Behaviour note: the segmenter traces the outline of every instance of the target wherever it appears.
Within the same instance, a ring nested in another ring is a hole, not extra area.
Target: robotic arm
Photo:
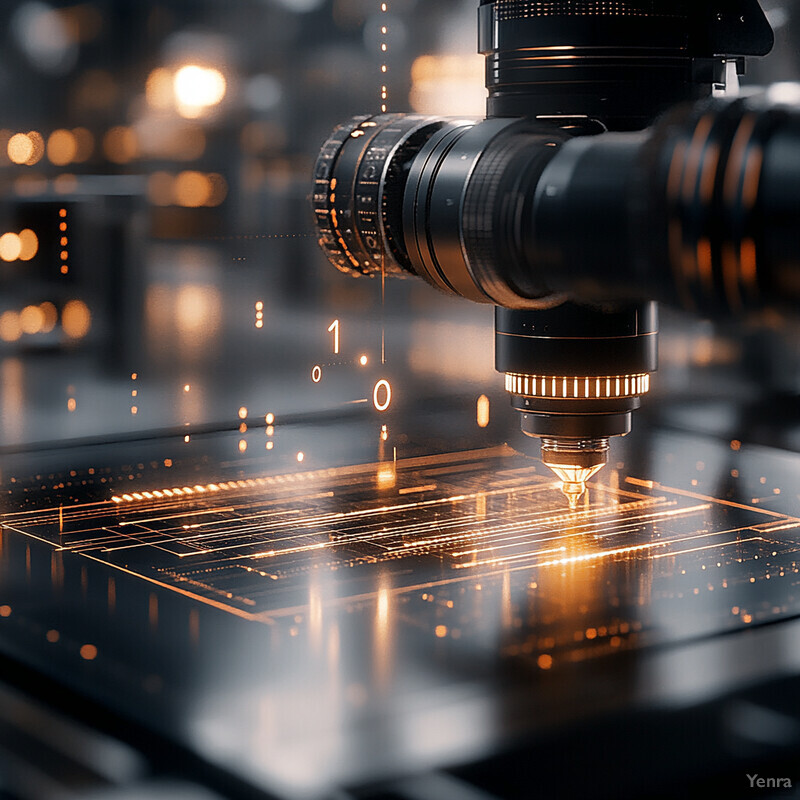
[[[800,289],[800,108],[775,103],[769,92],[744,99],[714,98],[744,70],[744,57],[768,53],[774,38],[758,1],[592,0],[482,0],[479,10],[479,43],[487,61],[488,118],[476,121],[394,114],[356,118],[337,129],[323,147],[316,165],[314,203],[321,245],[335,267],[352,275],[418,275],[444,292],[496,306],[496,363],[527,435],[540,439],[543,460],[558,476],[571,506],[575,508],[589,478],[606,463],[610,437],[630,432],[632,412],[639,406],[657,366],[657,300],[711,316],[781,305],[798,308]]]

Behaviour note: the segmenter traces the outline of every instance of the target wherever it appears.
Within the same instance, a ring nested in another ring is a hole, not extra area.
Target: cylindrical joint
[[[486,57],[486,85],[489,92],[488,113],[489,117],[586,116],[603,121],[609,130],[632,130],[644,128],[666,109],[681,101],[708,96],[724,62],[720,54],[765,55],[773,44],[772,30],[756,0],[736,3],[735,9],[711,15],[708,4],[690,0],[553,0],[482,0],[479,11],[479,49]],[[716,17],[710,28],[708,19]]]
[[[590,469],[599,465],[605,465],[608,460],[609,442],[608,438],[582,440],[578,439],[555,439],[543,438],[541,445],[543,459],[548,466],[569,466]]]
[[[521,426],[525,435],[555,440],[594,441],[628,433],[631,428],[631,414],[640,404],[640,397],[650,391],[650,373],[657,369],[657,311],[654,303],[642,303],[616,308],[601,309],[566,303],[553,309],[538,311],[523,311],[498,308],[496,312],[496,368],[506,374],[506,388],[511,396],[512,406],[522,413]]]
[[[414,274],[403,243],[402,219],[403,201],[410,165],[428,140],[449,122],[441,118],[399,114],[385,114],[372,117],[356,117],[336,129],[323,147],[315,165],[313,203],[321,245],[329,259],[339,270],[355,276]]]

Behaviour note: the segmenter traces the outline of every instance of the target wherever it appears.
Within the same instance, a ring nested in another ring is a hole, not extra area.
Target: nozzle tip
[[[567,499],[569,504],[570,510],[576,511],[580,500],[586,492],[586,486],[584,482],[568,482],[562,481],[561,491]]]
[[[571,511],[577,510],[578,504],[586,491],[586,482],[603,468],[607,460],[608,446],[607,440],[547,440],[543,442],[542,453],[543,462],[550,468],[561,481],[561,491],[567,499]]]

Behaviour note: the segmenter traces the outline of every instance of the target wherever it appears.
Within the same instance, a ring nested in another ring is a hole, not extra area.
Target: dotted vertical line
[[[382,1],[381,6],[380,46],[382,62],[381,67],[381,90],[380,94],[381,102],[381,112],[386,114],[388,107],[388,91],[386,74],[388,73],[387,57],[388,51],[387,33],[388,29],[386,16],[388,11],[388,4]]]
[[[68,235],[67,212],[67,208],[60,208],[59,213],[60,222],[59,225],[60,238],[59,236],[60,252],[60,259],[62,263],[60,269],[61,274],[66,275],[69,271],[69,267],[67,263],[69,256],[67,248],[69,243]]]

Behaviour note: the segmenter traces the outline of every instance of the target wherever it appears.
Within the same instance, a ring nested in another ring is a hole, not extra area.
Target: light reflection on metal
[[[579,501],[586,491],[586,483],[603,468],[604,464],[599,464],[589,468],[585,468],[577,466],[559,465],[548,465],[551,469],[562,482],[561,490],[567,499],[571,510],[576,511]]]
[[[580,624],[579,604],[590,606],[604,593],[609,569],[626,560],[636,565],[628,596],[649,602],[656,563],[661,577],[674,585],[676,565],[695,565],[703,580],[698,591],[711,591],[730,577],[729,572],[701,573],[700,564],[739,564],[743,558],[765,555],[752,579],[766,578],[772,553],[782,565],[794,563],[800,519],[634,479],[625,490],[608,485],[591,493],[591,502],[571,513],[564,509],[555,484],[537,467],[501,448],[468,454],[447,454],[395,462],[157,489],[132,486],[109,501],[4,514],[3,527],[49,541],[56,551],[84,556],[234,614],[271,624],[279,617],[303,616],[314,625],[313,581],[325,578],[324,614],[333,606],[374,603],[376,637],[390,625],[397,595],[435,597],[437,635],[447,639],[459,635],[457,618],[446,614],[464,593],[494,592],[493,618],[517,630],[518,620],[526,624],[523,602],[528,592],[542,592],[560,620],[566,620],[584,638],[618,648],[623,625]],[[395,485],[376,492],[375,475],[392,466]],[[308,607],[274,605],[304,587]],[[321,630],[318,644],[331,656],[332,640]],[[546,639],[537,654],[561,656]],[[327,595],[328,580],[336,583],[335,597]],[[391,568],[391,585],[380,577]]]

